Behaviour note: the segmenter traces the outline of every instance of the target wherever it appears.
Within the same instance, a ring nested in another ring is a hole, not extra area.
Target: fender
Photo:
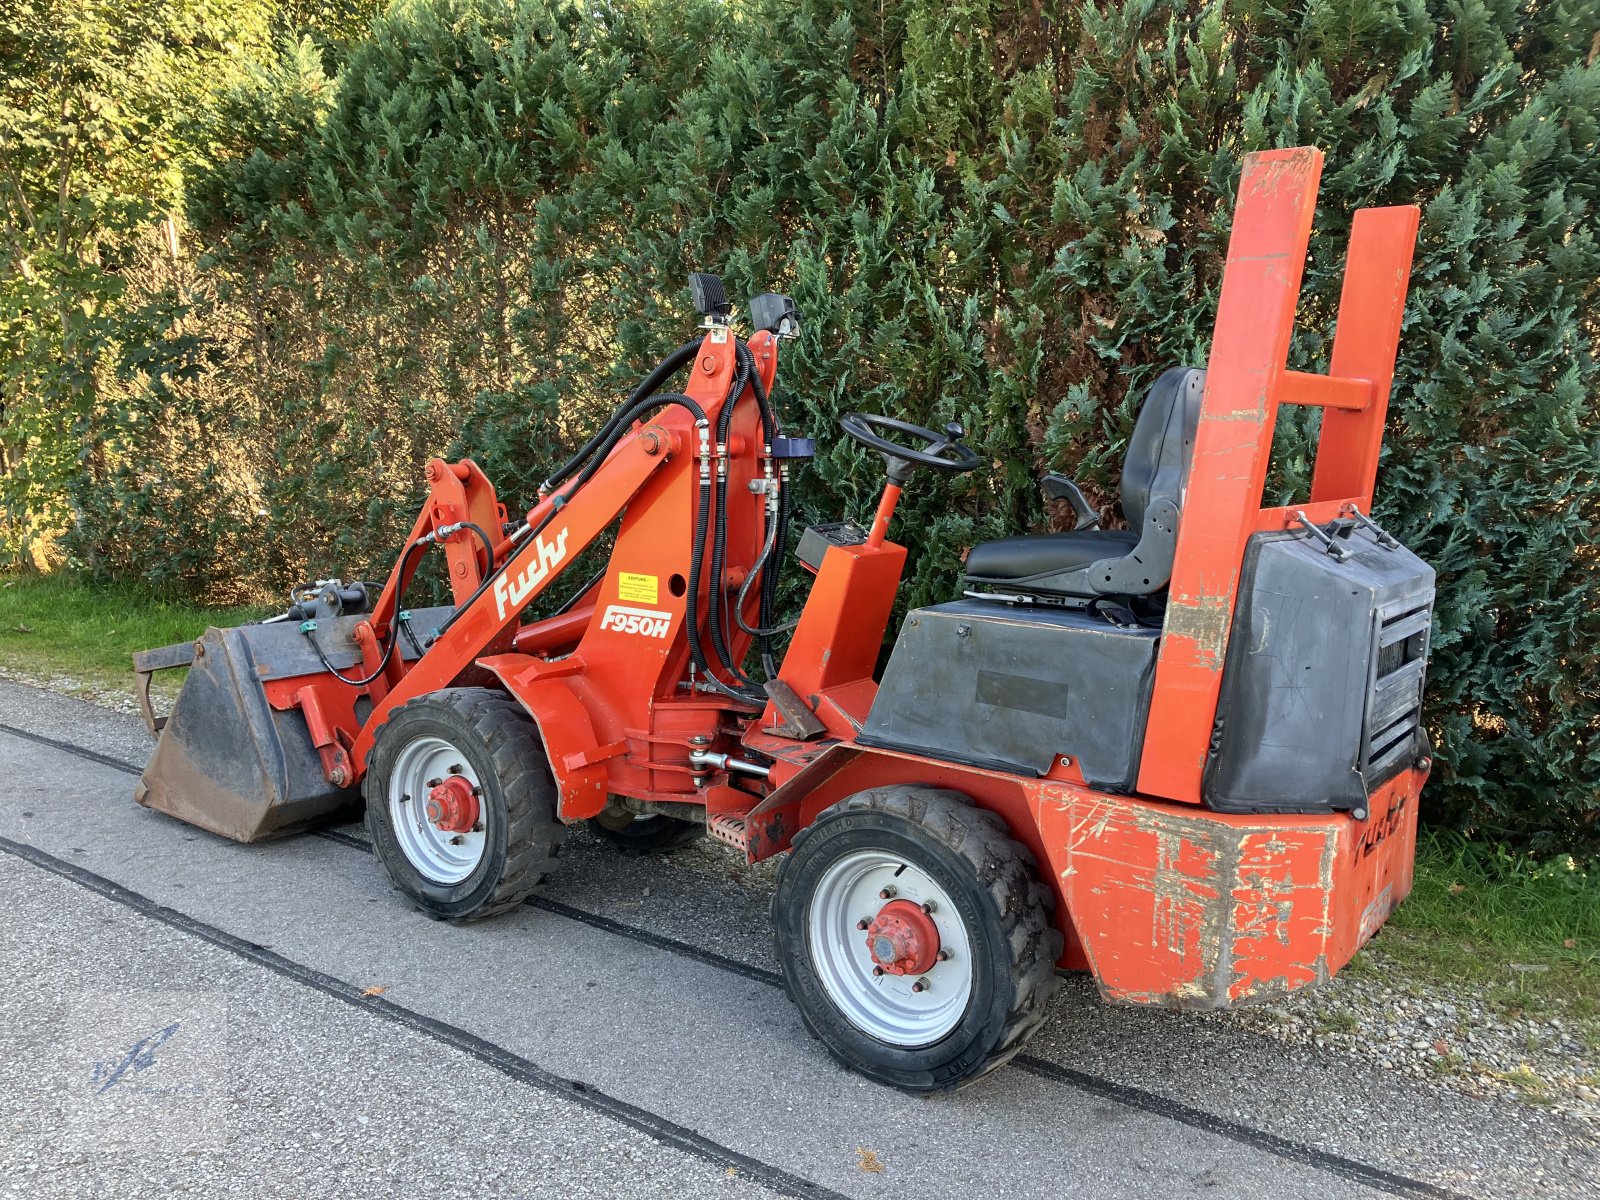
[[[557,790],[559,819],[568,822],[595,816],[604,808],[608,797],[606,761],[625,752],[625,742],[600,745],[588,711],[571,687],[568,678],[581,672],[584,664],[574,656],[553,662],[522,654],[512,653],[482,657],[477,663],[494,674],[534,720],[541,738]]]

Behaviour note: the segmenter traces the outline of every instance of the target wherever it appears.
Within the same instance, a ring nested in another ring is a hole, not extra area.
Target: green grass
[[[168,601],[136,590],[87,584],[70,576],[27,574],[0,574],[0,667],[52,682],[80,694],[133,693],[132,654],[136,651],[197,638],[208,625],[233,625],[265,614],[261,607],[212,607]],[[166,695],[182,679],[180,670],[156,677]]]
[[[1416,973],[1477,990],[1506,1015],[1558,1013],[1581,1021],[1586,1036],[1600,1044],[1600,875],[1565,856],[1543,862],[1474,843],[1457,834],[1437,832],[1419,838],[1415,883],[1411,897],[1395,912],[1377,945],[1384,958]]]
[[[1429,980],[1447,981],[1477,989],[1505,1013],[1561,1011],[1582,1021],[1584,1036],[1600,1051],[1600,873],[1583,870],[1569,859],[1538,862],[1474,844],[1457,835],[1434,833],[1419,840],[1414,892],[1395,914],[1375,946],[1384,963],[1412,976],[1406,985],[1425,992]],[[132,696],[134,651],[195,638],[209,625],[230,625],[267,614],[265,609],[175,603],[135,590],[91,585],[66,575],[0,574],[0,665],[87,694]],[[172,696],[183,673],[175,671],[157,677],[160,694]],[[1373,970],[1369,955],[1361,955],[1351,969]]]

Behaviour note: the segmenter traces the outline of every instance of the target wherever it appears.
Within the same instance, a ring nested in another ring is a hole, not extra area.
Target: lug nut
[[[946,949],[940,949],[936,955],[937,961],[943,962],[949,960],[951,956],[949,951]]]
[[[443,779],[437,777],[426,781],[426,786],[431,789],[439,786],[443,783]]]
[[[920,993],[929,989],[928,981],[924,978],[920,978],[910,986],[913,993]]]
[[[459,763],[453,763],[448,768],[449,773],[453,775],[460,775],[464,774],[465,767]]]
[[[875,965],[872,970],[872,974],[876,977],[880,977],[885,974],[884,967],[877,965]]]
[[[922,904],[921,908],[924,913],[931,915],[935,910],[935,904],[931,900]]]
[[[459,846],[463,844],[464,840],[460,834],[452,836],[449,840],[450,844]]]
[[[880,890],[878,894],[880,899],[889,899],[894,897],[898,893],[893,885],[889,885]]]
[[[856,928],[859,930],[864,931],[868,929],[870,925],[870,921],[866,918],[861,918],[856,924]]]

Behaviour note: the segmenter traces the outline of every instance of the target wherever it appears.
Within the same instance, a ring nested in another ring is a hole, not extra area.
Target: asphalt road
[[[842,1072],[807,1035],[775,980],[766,910],[770,871],[745,868],[713,845],[636,861],[578,834],[541,897],[513,914],[459,929],[429,921],[399,900],[354,826],[258,847],[237,846],[133,805],[132,782],[151,745],[138,721],[19,685],[0,684],[0,748],[9,784],[0,796],[0,1196],[727,1196],[1280,1197],[1600,1195],[1600,1152],[1577,1123],[1514,1102],[1476,1099],[1278,1044],[1228,1020],[1105,1008],[1084,979],[1069,979],[1029,1054],[971,1090],[939,1098],[907,1097]]]

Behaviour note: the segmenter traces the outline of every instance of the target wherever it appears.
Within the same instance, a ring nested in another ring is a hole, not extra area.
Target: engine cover
[[[1130,792],[1137,774],[1159,638],[1157,629],[1123,629],[1082,611],[967,599],[913,611],[906,617],[859,741],[953,761],[1042,776],[1061,755],[1077,759],[1086,781],[1107,791]]]

